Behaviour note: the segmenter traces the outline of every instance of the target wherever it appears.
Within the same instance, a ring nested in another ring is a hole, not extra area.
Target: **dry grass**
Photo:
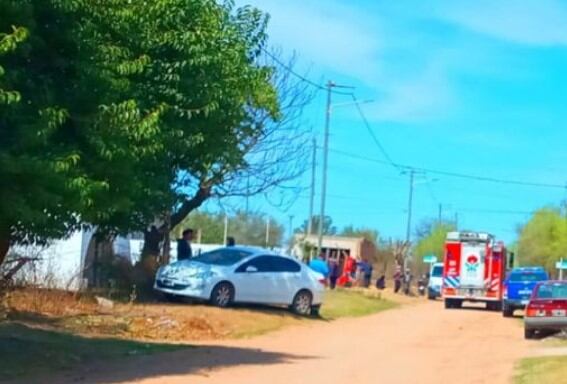
[[[173,342],[223,339],[254,336],[279,329],[286,326],[296,325],[317,320],[295,316],[284,309],[260,307],[248,307],[221,309],[203,305],[161,303],[141,304],[124,304],[115,302],[113,308],[101,309],[93,297],[52,290],[23,289],[12,291],[7,297],[8,319],[49,329],[60,330],[83,335],[113,337],[128,339]],[[327,292],[321,315],[327,319],[371,314],[395,306],[391,301],[381,299],[382,294],[374,289],[364,290],[353,289],[331,292]]]
[[[16,311],[21,313],[38,314],[50,316],[58,316],[77,315],[85,313],[90,313],[97,308],[96,300],[91,295],[82,295],[66,291],[45,289],[25,288],[27,289],[19,289],[7,292],[4,299],[5,305],[12,311]]]

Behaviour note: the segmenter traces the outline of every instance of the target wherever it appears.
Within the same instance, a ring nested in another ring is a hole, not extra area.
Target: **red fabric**
[[[346,273],[350,273],[354,271],[356,263],[355,262],[354,258],[350,257],[348,257],[345,263],[344,272]]]

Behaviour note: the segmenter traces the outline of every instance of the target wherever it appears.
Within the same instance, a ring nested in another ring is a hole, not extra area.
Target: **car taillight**
[[[318,279],[319,283],[320,283],[325,286],[327,285],[327,280],[324,278],[320,278],[322,279]]]
[[[526,317],[543,317],[550,316],[551,314],[551,308],[549,308],[544,304],[529,304],[526,309]]]

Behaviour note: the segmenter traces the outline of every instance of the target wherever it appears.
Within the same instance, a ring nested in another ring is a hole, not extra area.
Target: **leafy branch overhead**
[[[96,225],[99,231],[115,234],[144,229],[168,213],[172,227],[210,197],[240,196],[264,192],[293,181],[303,170],[306,137],[300,119],[302,109],[313,97],[300,82],[295,82],[265,57],[267,15],[252,7],[236,8],[232,2],[219,3],[213,0],[100,1],[82,0],[0,0],[0,63],[3,75],[0,79],[0,135],[0,178],[10,181],[0,192],[0,243],[35,242],[62,236],[83,225]],[[251,181],[243,188],[243,177]]]

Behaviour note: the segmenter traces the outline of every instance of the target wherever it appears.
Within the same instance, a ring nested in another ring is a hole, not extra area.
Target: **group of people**
[[[309,266],[315,271],[323,275],[327,281],[330,289],[335,289],[337,285],[342,286],[357,286],[368,287],[371,283],[373,268],[372,264],[366,260],[357,261],[350,255],[343,253],[343,264],[341,269],[339,256],[329,257],[322,251],[318,256],[309,262]],[[376,286],[382,290],[385,286],[385,277],[381,276],[378,280]]]
[[[399,265],[397,265],[393,276],[394,282],[394,292],[397,293],[403,288],[403,293],[409,296],[410,292],[411,283],[413,279],[413,275],[408,267],[402,274],[402,267]]]

